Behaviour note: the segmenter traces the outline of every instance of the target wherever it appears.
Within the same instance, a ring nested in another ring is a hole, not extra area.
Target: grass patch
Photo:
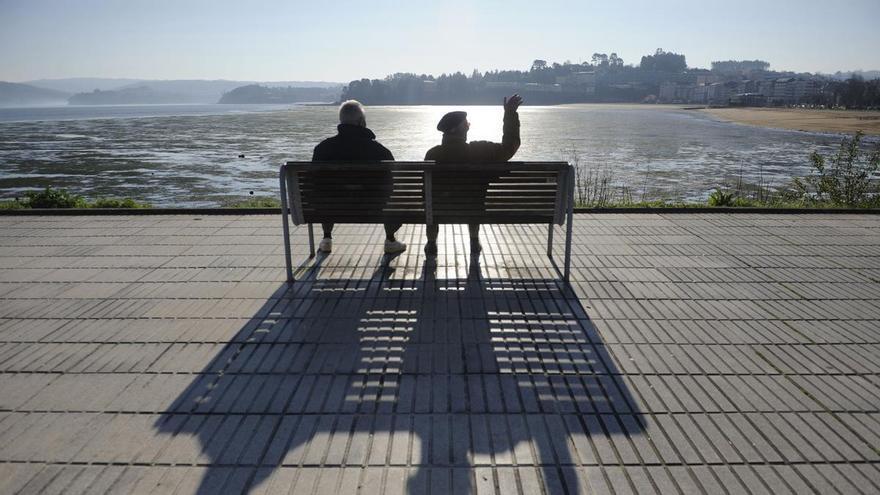
[[[0,210],[12,210],[24,208],[24,206],[17,200],[0,200]]]
[[[272,196],[258,196],[245,199],[233,199],[227,200],[222,203],[223,207],[232,208],[281,208],[281,203],[279,198]]]
[[[100,198],[88,204],[88,208],[107,208],[130,209],[151,208],[152,206],[150,203],[140,202],[130,198]]]
[[[654,209],[659,208],[698,208],[707,206],[703,203],[695,202],[670,201],[664,200],[646,200],[642,201],[611,201],[600,204],[580,202],[576,201],[575,208],[607,208],[611,209],[618,208],[650,208]]]
[[[124,209],[145,208],[150,208],[152,204],[138,201],[131,198],[100,198],[90,201],[82,196],[74,194],[65,189],[56,189],[49,187],[40,191],[27,191],[22,198],[0,201],[0,209],[56,209],[79,208],[120,208]]]

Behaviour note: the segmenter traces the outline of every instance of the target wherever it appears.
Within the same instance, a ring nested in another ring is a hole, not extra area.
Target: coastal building
[[[522,88],[523,86],[522,84],[517,82],[501,81],[492,81],[484,83],[487,88],[506,89],[510,89],[517,90]]]
[[[709,105],[724,106],[729,105],[731,96],[737,94],[744,92],[745,85],[741,81],[737,81],[729,81],[710,84],[707,88],[707,101]]]
[[[557,84],[565,91],[587,94],[594,94],[596,87],[596,73],[593,71],[582,71],[573,73],[563,76],[558,76],[556,79]]]
[[[692,87],[688,93],[688,103],[704,104],[708,103],[708,97],[709,87],[706,85],[698,85]]]
[[[424,94],[429,95],[434,95],[437,91],[437,85],[436,81],[430,80],[422,80],[422,90]]]
[[[793,78],[777,78],[773,83],[773,89],[771,101],[774,105],[784,105],[794,103],[795,99],[796,80]]]
[[[671,103],[676,101],[676,98],[678,86],[675,82],[666,82],[661,84],[659,89],[658,96],[658,101],[665,103]]]
[[[794,103],[797,104],[809,103],[816,100],[814,99],[820,94],[822,89],[819,81],[812,79],[796,80],[794,92]]]
[[[595,85],[596,79],[596,73],[593,71],[583,71],[579,72],[575,72],[564,76],[557,77],[557,83],[563,85]]]
[[[562,86],[559,84],[552,84],[530,83],[526,83],[524,88],[526,91],[537,92],[562,92]]]
[[[659,101],[664,102],[674,102],[678,93],[678,84],[673,82],[661,83],[658,94]]]
[[[763,81],[760,83],[758,92],[767,98],[767,103],[777,106],[795,105],[809,103],[815,100],[816,97],[821,94],[822,88],[821,80],[787,77]]]
[[[707,85],[722,81],[720,77],[716,75],[706,74],[696,76],[696,85],[698,86],[703,85]]]
[[[730,96],[729,101],[730,106],[753,107],[765,107],[767,102],[767,97],[759,93],[741,93],[739,94],[734,94]]]
[[[746,94],[750,93],[755,94],[760,93],[760,81],[756,80],[744,80],[742,85],[742,89],[741,93],[746,93]]]
[[[766,97],[769,98],[773,96],[774,80],[763,80],[758,83],[758,90],[757,92]]]

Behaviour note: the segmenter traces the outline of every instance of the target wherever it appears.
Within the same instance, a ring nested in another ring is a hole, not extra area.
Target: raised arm
[[[517,111],[518,107],[522,104],[523,100],[517,93],[512,96],[504,98],[503,136],[501,144],[485,141],[473,141],[470,143],[472,151],[475,155],[479,156],[480,161],[491,162],[502,162],[510,160],[516,153],[521,143],[520,136],[520,123]]]
[[[522,104],[523,100],[517,93],[512,96],[504,99],[503,135],[502,142],[502,156],[499,161],[506,161],[513,157],[521,144],[520,135],[520,123],[517,111],[518,107]]]

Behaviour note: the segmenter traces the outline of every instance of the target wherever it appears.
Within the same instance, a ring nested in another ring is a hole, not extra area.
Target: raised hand
[[[523,102],[523,99],[517,93],[509,97],[505,97],[503,105],[506,112],[515,112],[518,108]]]

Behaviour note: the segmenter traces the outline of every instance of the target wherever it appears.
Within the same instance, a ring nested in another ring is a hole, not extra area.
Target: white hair
[[[362,122],[365,122],[365,114],[363,106],[358,100],[349,100],[342,103],[339,108],[339,120],[341,124],[362,125]]]

